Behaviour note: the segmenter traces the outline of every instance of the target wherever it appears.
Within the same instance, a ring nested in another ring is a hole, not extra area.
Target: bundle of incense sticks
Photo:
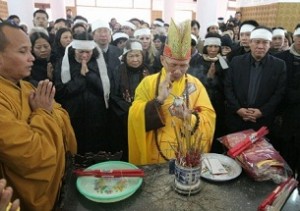
[[[289,178],[288,180],[282,183],[275,188],[259,206],[258,209],[258,211],[276,210],[280,210],[289,196],[290,194],[298,184],[298,181],[293,178]]]
[[[228,150],[227,154],[231,157],[234,158],[237,156],[252,145],[255,142],[264,136],[268,134],[269,131],[268,131],[267,127],[263,126],[258,131],[253,133],[248,136],[242,141],[229,150]]]
[[[77,176],[84,176],[103,177],[107,177],[111,178],[118,177],[144,177],[144,171],[140,169],[121,169],[103,170],[86,170],[78,169],[73,171]]]

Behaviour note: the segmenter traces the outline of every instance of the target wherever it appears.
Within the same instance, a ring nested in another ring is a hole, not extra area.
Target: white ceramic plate
[[[237,177],[241,174],[242,170],[242,169],[236,161],[229,157],[221,154],[213,153],[204,153],[202,156],[201,160],[202,162],[202,166],[201,177],[202,177],[208,180],[215,181],[226,181],[231,180]],[[214,175],[210,173],[210,172],[203,161],[203,160],[207,158],[211,158],[218,159],[223,166],[228,172],[227,174]]]
[[[96,202],[107,203],[116,202],[127,198],[133,194],[142,184],[143,178],[139,177],[109,178],[99,178],[88,176],[78,177],[76,184],[79,191],[82,194],[87,198],[91,200]],[[139,169],[132,164],[126,162],[116,161],[106,161],[108,162],[99,163],[94,165],[87,168],[87,170],[92,170],[99,169],[103,170],[120,169]]]

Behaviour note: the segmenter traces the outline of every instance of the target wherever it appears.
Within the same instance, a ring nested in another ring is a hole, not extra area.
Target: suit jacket
[[[248,53],[243,55],[235,57],[230,64],[230,68],[226,75],[225,80],[224,88],[227,104],[227,125],[232,132],[252,128],[256,130],[265,125],[270,127],[275,115],[276,110],[283,97],[285,91],[286,71],[285,62],[268,54],[267,53],[265,63],[263,64],[262,71],[263,71],[255,103],[251,106],[247,101],[250,77],[251,59],[251,54]],[[240,108],[258,108],[262,113],[262,117],[258,119],[256,123],[246,122],[236,113]]]
[[[119,48],[110,44],[106,53],[103,53],[106,55],[104,55],[107,67],[108,75],[111,79],[112,73],[121,63],[119,57],[121,56],[122,52]]]

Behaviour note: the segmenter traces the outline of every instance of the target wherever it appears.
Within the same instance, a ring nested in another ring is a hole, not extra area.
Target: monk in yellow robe
[[[54,102],[55,89],[53,85],[49,80],[41,81],[36,88],[22,79],[30,75],[31,68],[33,64],[34,58],[31,53],[31,43],[27,35],[19,28],[8,23],[2,23],[0,26],[0,35],[1,39],[0,52],[0,164],[0,178],[4,177],[9,185],[13,188],[14,198],[20,198],[21,210],[30,211],[46,211],[53,210],[56,201],[59,195],[65,173],[66,161],[66,153],[69,152],[74,154],[77,150],[76,139],[67,112],[58,104]]]
[[[140,83],[135,92],[135,99],[129,111],[128,128],[129,162],[138,165],[158,163],[165,162],[170,159],[175,158],[174,151],[171,145],[176,146],[176,137],[175,132],[172,126],[172,121],[177,125],[181,124],[185,114],[182,106],[176,106],[176,100],[182,99],[189,110],[197,110],[197,113],[191,113],[191,127],[196,127],[195,130],[199,130],[202,137],[203,152],[209,152],[211,147],[213,135],[214,135],[216,114],[212,106],[205,88],[199,80],[192,76],[186,73],[189,66],[189,62],[191,54],[191,36],[190,21],[183,22],[178,27],[172,20],[168,32],[168,37],[161,60],[163,67],[160,73],[148,76]]]

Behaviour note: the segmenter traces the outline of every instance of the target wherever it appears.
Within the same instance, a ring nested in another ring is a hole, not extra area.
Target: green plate
[[[109,178],[99,178],[88,176],[78,177],[76,185],[79,192],[87,198],[91,200],[96,202],[107,203],[119,201],[127,198],[130,196],[141,186],[143,179],[139,177],[131,177]],[[139,169],[134,165],[126,162],[116,161],[110,161],[106,162],[100,163],[90,166],[85,170],[92,170],[99,169],[103,170],[120,169]]]

